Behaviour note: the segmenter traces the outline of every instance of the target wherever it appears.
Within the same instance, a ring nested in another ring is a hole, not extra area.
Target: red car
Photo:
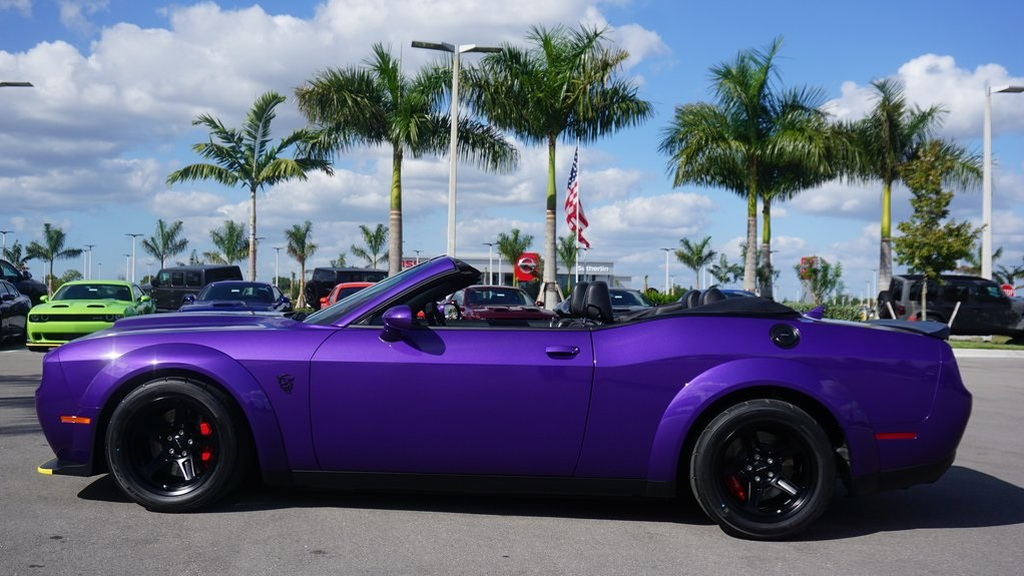
[[[338,301],[345,298],[354,293],[373,284],[373,282],[346,282],[335,285],[328,295],[320,298],[320,309],[332,305]]]
[[[523,320],[552,319],[556,317],[555,313],[540,306],[522,288],[506,286],[475,285],[467,287],[452,294],[444,303],[445,317],[450,319],[515,320]]]

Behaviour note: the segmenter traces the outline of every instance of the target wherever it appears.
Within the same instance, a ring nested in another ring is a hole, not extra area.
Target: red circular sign
[[[1008,284],[1002,284],[1000,287],[1002,291],[1006,296],[1011,297],[1015,297],[1015,289],[1013,285],[1006,283]]]

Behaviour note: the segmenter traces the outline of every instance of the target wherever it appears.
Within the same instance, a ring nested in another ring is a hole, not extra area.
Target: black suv
[[[38,304],[41,297],[47,295],[48,291],[46,285],[32,278],[31,273],[27,270],[20,270],[7,260],[0,259],[0,279],[5,280],[15,285],[20,293],[29,297],[34,305]]]
[[[310,282],[306,283],[304,292],[306,304],[316,310],[320,308],[320,298],[328,295],[336,284],[348,282],[377,282],[384,279],[389,275],[386,270],[362,268],[332,267],[318,267],[314,269]]]
[[[238,265],[192,265],[162,268],[157,275],[151,279],[150,295],[158,312],[178,311],[187,295],[196,295],[205,286],[213,282],[225,280],[243,280],[242,274]]]
[[[951,333],[959,335],[1005,335],[1013,337],[1024,337],[1024,302],[1007,297],[995,282],[980,277],[960,275],[941,275],[939,281],[930,280],[927,284],[926,307],[922,314],[921,305],[922,275],[898,275],[892,277],[888,290],[882,291],[878,298],[878,312],[880,318],[893,318],[919,320],[928,320],[946,323],[952,318]],[[891,314],[887,303],[893,307]],[[953,319],[954,309],[957,315]]]

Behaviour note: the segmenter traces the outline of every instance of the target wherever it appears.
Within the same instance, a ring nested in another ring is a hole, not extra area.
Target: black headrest
[[[585,300],[586,304],[586,318],[599,321],[605,323],[609,323],[613,321],[613,312],[607,283],[600,281],[594,281],[587,287]]]
[[[717,287],[711,287],[702,294],[700,298],[700,305],[708,304],[726,299],[726,297]]]
[[[700,296],[701,294],[699,290],[690,289],[685,292],[679,300],[678,302],[682,303],[682,308],[691,308],[699,305]]]
[[[581,318],[586,316],[586,294],[589,282],[578,282],[573,288],[569,298],[569,305],[568,310],[571,317]]]

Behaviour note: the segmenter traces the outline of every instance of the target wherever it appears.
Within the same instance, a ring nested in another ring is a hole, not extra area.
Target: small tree
[[[527,234],[522,234],[520,230],[516,228],[509,233],[499,233],[497,240],[497,247],[499,254],[507,260],[514,267],[521,254],[528,250],[534,239],[533,235]],[[518,286],[518,280],[513,272],[513,286]]]
[[[720,284],[730,284],[743,277],[743,266],[738,264],[733,264],[729,262],[725,254],[719,254],[719,258],[718,262],[710,266],[709,271],[713,278]]]
[[[44,243],[33,241],[28,245],[26,252],[26,260],[35,258],[48,262],[47,282],[49,294],[53,295],[53,265],[55,260],[75,258],[81,255],[82,250],[77,248],[65,248],[66,234],[61,228],[54,227],[49,223],[44,223]]]
[[[701,289],[700,280],[700,272],[703,267],[708,265],[713,259],[717,253],[709,247],[711,237],[707,236],[698,242],[692,242],[687,237],[680,240],[681,248],[675,251],[676,259],[695,272],[696,278],[695,286],[697,290]]]
[[[557,252],[558,258],[565,266],[569,274],[570,279],[567,283],[567,289],[571,284],[571,279],[575,277],[574,273],[579,253],[579,249],[575,235],[570,234],[558,239]]]
[[[340,252],[338,258],[330,261],[330,266],[342,268],[343,267],[347,267],[346,258],[347,256],[345,252]]]
[[[246,227],[244,224],[226,220],[222,227],[210,231],[211,240],[218,251],[204,253],[204,258],[213,264],[233,264],[248,257],[248,243]]]
[[[808,290],[811,294],[815,306],[822,304],[834,294],[842,292],[845,287],[842,281],[842,263],[833,265],[823,258],[817,257],[806,258],[801,264],[793,266],[800,281],[807,283]]]
[[[143,239],[142,244],[143,250],[160,261],[160,267],[163,268],[167,259],[182,253],[187,249],[188,240],[181,237],[183,222],[179,219],[168,226],[161,218],[157,223],[156,234],[147,239]]]
[[[956,222],[948,219],[949,211],[948,207],[953,197],[953,192],[942,188],[942,184],[957,167],[959,157],[954,149],[942,142],[933,141],[925,145],[916,159],[902,168],[900,175],[912,192],[911,204],[914,210],[910,220],[898,223],[898,230],[904,235],[894,240],[898,263],[907,265],[910,270],[923,274],[927,279],[922,284],[920,318],[927,318],[926,300],[929,281],[938,281],[941,273],[955,268],[958,260],[968,257],[982,228],[973,228],[969,222]]]
[[[363,247],[352,245],[350,249],[353,255],[366,260],[368,268],[377,268],[380,262],[388,262],[388,256],[385,252],[385,248],[388,243],[388,229],[383,224],[379,224],[372,230],[364,224],[359,226],[363,239],[364,245]]]
[[[318,246],[310,241],[312,226],[310,221],[306,220],[303,225],[293,225],[291,229],[284,230],[287,241],[287,251],[300,265],[300,275],[297,305],[296,307],[301,308],[311,304],[305,301],[306,294],[305,287],[305,279],[306,263],[315,253]]]

